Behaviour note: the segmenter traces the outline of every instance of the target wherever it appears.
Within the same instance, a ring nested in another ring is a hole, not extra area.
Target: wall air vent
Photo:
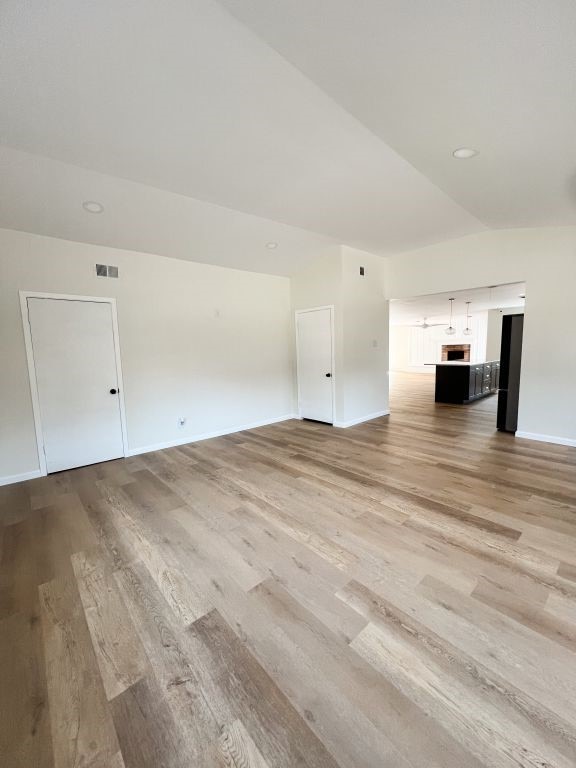
[[[96,264],[96,276],[101,277],[118,278],[119,274],[119,271],[117,266],[110,265]]]

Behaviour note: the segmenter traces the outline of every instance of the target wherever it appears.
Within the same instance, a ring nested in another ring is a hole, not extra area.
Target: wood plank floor
[[[6,768],[171,768],[183,766],[401,768],[575,768],[576,756],[576,450],[514,439],[495,432],[495,398],[462,407],[434,405],[431,377],[395,375],[391,416],[345,430],[297,421],[68,472],[0,489],[0,764]]]

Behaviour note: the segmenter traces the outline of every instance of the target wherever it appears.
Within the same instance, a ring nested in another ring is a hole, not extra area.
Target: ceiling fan
[[[416,327],[420,328],[425,329],[432,327],[446,325],[445,323],[434,323],[430,324],[426,322],[427,318],[425,316],[422,323],[420,323],[412,324],[411,327]]]

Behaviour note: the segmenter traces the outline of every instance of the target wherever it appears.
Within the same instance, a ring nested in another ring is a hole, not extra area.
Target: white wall
[[[319,258],[315,259],[307,269],[300,271],[291,278],[292,324],[293,332],[292,339],[295,361],[295,310],[334,305],[334,347],[335,367],[334,373],[335,399],[335,412],[337,420],[342,417],[344,406],[344,378],[341,374],[344,368],[343,357],[343,303],[341,250],[339,246],[328,250]],[[297,391],[297,371],[294,365],[293,375],[295,391]]]
[[[411,355],[413,330],[417,330],[408,326],[398,325],[390,325],[389,340],[389,354],[390,358],[389,365],[391,371],[411,371]]]
[[[396,256],[390,259],[385,289],[389,298],[400,298],[514,282],[526,281],[526,301],[519,415],[519,434],[534,436],[576,445],[576,346],[569,331],[570,343],[567,343],[567,329],[573,328],[574,288],[576,284],[576,227],[551,227],[534,229],[497,230],[464,237]]]
[[[347,247],[342,247],[343,321],[344,408],[341,420],[346,425],[359,422],[368,418],[388,413],[389,324],[389,308],[382,289],[384,266],[382,257]],[[364,276],[360,275],[360,266],[364,267]]]
[[[291,285],[293,310],[333,305],[335,313],[335,354],[336,426],[347,426],[388,412],[388,304],[384,296],[382,285],[386,266],[385,260],[378,256],[344,246],[336,247],[292,278]],[[359,274],[360,265],[365,267],[364,277]]]
[[[38,464],[18,291],[23,290],[116,297],[117,301],[129,448],[132,452],[167,443],[190,441],[207,433],[228,432],[250,424],[274,421],[292,414],[295,406],[293,381],[292,332],[289,279],[67,241],[0,229],[0,479],[37,471]],[[118,264],[120,271],[119,280],[96,278],[94,263]],[[177,427],[178,416],[188,418],[184,430]]]
[[[337,420],[342,426],[387,411],[388,316],[386,298],[401,298],[526,280],[527,294],[518,432],[576,445],[576,344],[565,341],[573,322],[573,293],[576,282],[576,227],[485,232],[383,260],[355,249],[335,248],[291,280],[0,229],[0,479],[33,473],[38,467],[18,291],[27,290],[117,297],[130,451],[136,451],[283,418],[295,412],[294,309],[335,304]],[[120,280],[95,278],[95,262],[118,264]],[[176,426],[179,415],[189,419],[183,431]],[[357,272],[360,264],[367,269],[362,279]]]
[[[442,346],[449,344],[470,344],[470,361],[474,363],[497,358],[487,357],[487,312],[479,312],[472,315],[470,320],[471,336],[463,333],[466,323],[466,317],[454,317],[452,323],[457,332],[452,336],[447,336],[445,332],[446,325],[436,326],[426,328],[399,326],[392,326],[390,333],[390,366],[392,370],[402,370],[410,372],[435,373],[433,364],[441,362],[442,358]],[[440,322],[435,318],[428,318],[432,322]]]

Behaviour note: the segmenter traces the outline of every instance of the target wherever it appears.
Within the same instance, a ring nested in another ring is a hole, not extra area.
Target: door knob
[[[116,394],[118,390],[115,388],[111,388],[110,390],[110,394],[114,395]]]
[[[333,375],[331,373],[327,373],[326,372],[325,377],[329,378]]]

